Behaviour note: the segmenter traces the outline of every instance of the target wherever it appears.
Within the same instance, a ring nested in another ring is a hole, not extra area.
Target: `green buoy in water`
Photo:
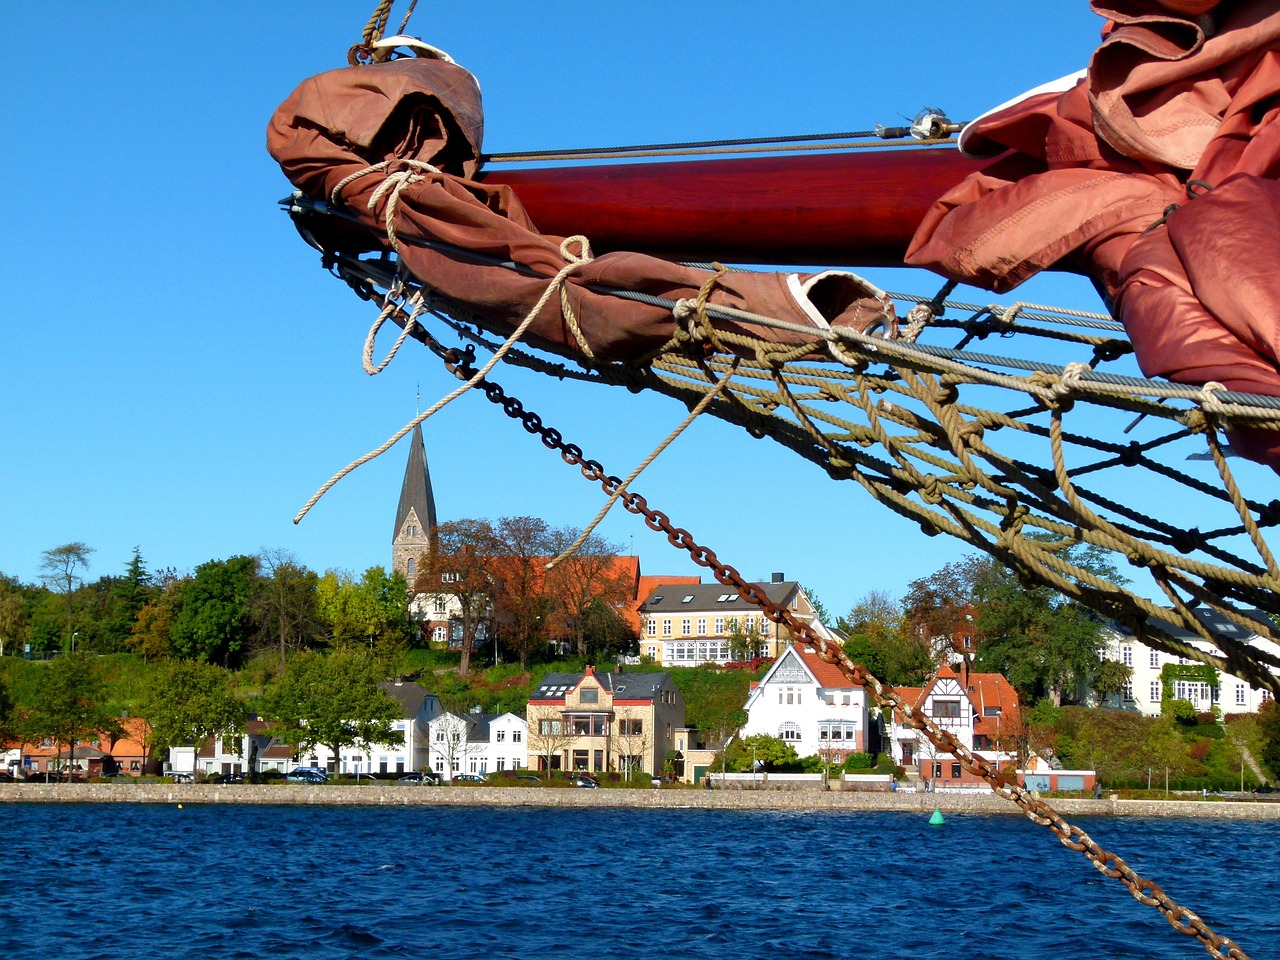
[[[935,807],[934,811],[930,818],[929,823],[932,826],[939,826],[944,825],[945,821],[943,816],[941,813],[940,808]]]

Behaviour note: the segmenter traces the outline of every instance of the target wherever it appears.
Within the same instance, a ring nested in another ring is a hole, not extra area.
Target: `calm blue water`
[[[308,958],[709,958],[736,960],[791,958],[1193,958],[1205,952],[1040,828],[1018,817],[953,817],[939,829],[909,814],[791,814],[674,810],[555,810],[133,805],[13,804],[0,810],[0,958]],[[1280,959],[1280,824],[1088,818],[1083,827],[1260,960]]]

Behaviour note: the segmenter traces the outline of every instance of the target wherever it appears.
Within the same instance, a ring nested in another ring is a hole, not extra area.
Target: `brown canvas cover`
[[[1124,323],[1144,374],[1190,384],[1220,383],[1232,390],[1280,397],[1280,122],[1280,12],[1274,0],[1094,0],[1092,7],[1108,21],[1084,77],[1063,93],[1040,93],[981,118],[963,132],[962,147],[973,153],[1002,156],[939,199],[917,231],[905,259],[953,278],[1003,292],[1063,258],[1093,278]],[[1280,431],[1240,430],[1232,433],[1233,446],[1246,456],[1280,469]]]
[[[412,274],[438,293],[466,306],[501,329],[513,330],[538,302],[552,279],[566,264],[561,237],[541,235],[510,188],[478,182],[483,126],[480,91],[475,79],[462,67],[440,59],[407,57],[330,71],[304,81],[276,111],[267,130],[267,148],[295,186],[313,199],[326,201],[343,180],[385,160],[393,163],[385,171],[358,176],[338,191],[341,204],[365,230],[334,233],[333,242],[360,250],[386,247],[387,191],[370,203],[387,178],[417,161],[433,164],[439,171],[423,173],[398,196],[392,224],[398,237],[429,239],[529,267],[541,276],[532,277],[446,252],[401,242],[399,253]],[[619,360],[634,358],[669,342],[676,322],[670,309],[621,299],[588,289],[599,284],[675,300],[695,298],[714,273],[632,253],[614,252],[579,266],[569,278],[569,299],[585,340],[596,358]],[[725,274],[715,283],[710,302],[817,329],[827,324],[896,332],[892,306],[877,291],[848,274],[830,272],[813,276],[743,272]],[[529,329],[528,338],[564,354],[580,350],[554,296]],[[739,327],[769,342],[802,343],[815,338],[776,329]]]

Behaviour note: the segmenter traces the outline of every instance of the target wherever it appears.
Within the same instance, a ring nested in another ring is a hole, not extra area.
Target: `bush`
[[[850,754],[845,758],[843,769],[847,772],[857,772],[871,770],[875,764],[870,754],[863,752],[855,752]]]
[[[1162,714],[1173,718],[1177,723],[1190,726],[1196,723],[1197,715],[1193,704],[1183,699],[1173,699],[1162,702]]]

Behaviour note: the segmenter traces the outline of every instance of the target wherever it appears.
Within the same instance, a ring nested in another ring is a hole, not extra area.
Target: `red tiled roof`
[[[820,685],[825,688],[852,688],[856,686],[844,674],[839,666],[826,662],[819,657],[812,645],[806,644],[798,644],[795,648],[801,658],[814,675]]]

